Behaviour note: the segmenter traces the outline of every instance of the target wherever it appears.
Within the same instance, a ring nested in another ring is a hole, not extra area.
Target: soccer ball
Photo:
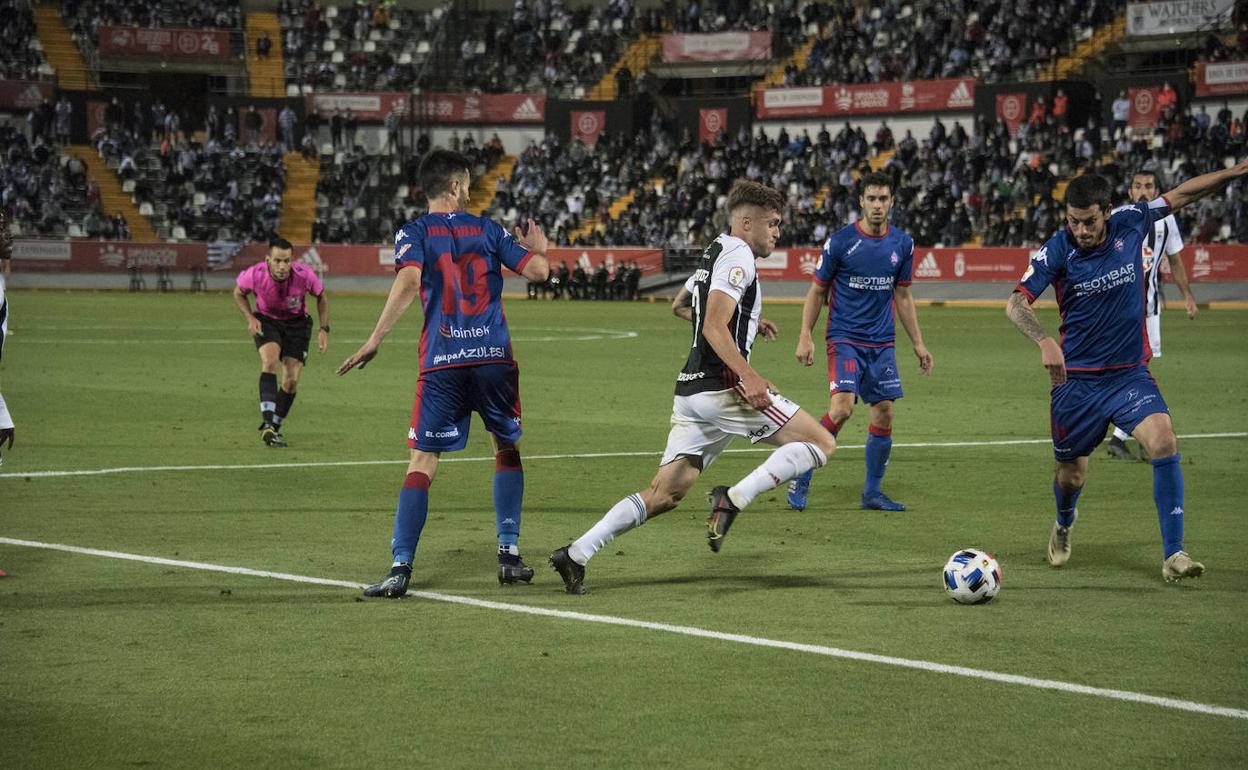
[[[968,548],[957,551],[953,554],[943,568],[943,580],[946,592],[953,600],[961,604],[984,604],[993,599],[1000,589],[1002,580],[1000,568],[995,558],[990,554],[981,550]]]

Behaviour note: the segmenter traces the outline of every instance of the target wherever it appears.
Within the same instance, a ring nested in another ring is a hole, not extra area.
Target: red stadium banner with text
[[[207,243],[140,243],[115,241],[15,239],[13,246],[14,270],[36,272],[122,273],[134,266],[151,273],[161,266],[178,273],[209,265]],[[915,252],[913,274],[916,281],[1015,282],[1024,274],[1034,249],[1012,247],[918,248]],[[310,265],[327,278],[335,276],[393,276],[394,269],[392,244],[295,244],[294,257]],[[1182,251],[1187,273],[1192,282],[1248,281],[1248,246],[1221,244],[1190,244]],[[635,262],[646,276],[663,272],[663,251],[649,248],[582,248],[560,247],[547,251],[552,266],[566,261],[570,269],[579,263],[588,271],[605,262],[611,270],[620,263]],[[808,281],[815,272],[821,251],[816,248],[793,247],[779,250],[756,262],[759,276],[767,280]],[[228,263],[213,268],[218,272],[234,273],[263,259],[266,245],[253,242],[242,248]]]
[[[834,116],[858,114],[885,114],[911,112],[965,111],[974,108],[975,82],[973,78],[915,81],[899,81],[851,85],[831,85],[819,87],[765,89],[755,105],[756,117],[761,119],[809,116]]]
[[[719,136],[728,129],[728,108],[700,108],[699,113],[699,143],[716,144]]]
[[[1027,94],[1020,92],[1015,93],[1002,93],[996,95],[996,116],[1004,122],[1011,136],[1016,136],[1019,125],[1027,118]]]
[[[1147,87],[1143,88],[1128,88],[1128,95],[1131,105],[1128,123],[1129,128],[1152,129],[1156,128],[1161,114],[1157,97],[1161,90],[1161,87]]]
[[[664,63],[683,63],[717,61],[747,61],[771,59],[772,34],[768,31],[750,32],[729,32],[706,34],[665,34],[662,38],[662,59]]]
[[[426,93],[417,100],[415,109],[420,113],[419,118],[436,123],[466,123],[487,124],[542,123],[545,118],[545,94],[486,94]],[[337,110],[351,110],[359,119],[367,121],[382,121],[393,108],[401,115],[406,115],[411,105],[411,94],[395,92],[376,92],[372,93],[333,93],[315,94],[305,97],[306,111],[328,115]]]
[[[45,100],[52,101],[55,95],[55,85],[51,82],[37,81],[0,79],[0,110],[11,110],[26,111],[38,106]]]
[[[1248,60],[1216,63],[1199,62],[1196,66],[1195,91],[1197,97],[1204,97],[1244,93],[1248,92]]]
[[[570,136],[579,140],[584,144],[592,147],[596,145],[605,128],[605,111],[597,110],[593,111],[570,111]]]
[[[100,54],[107,56],[154,56],[169,59],[206,59],[224,61],[231,61],[229,33],[225,30],[209,29],[148,28],[101,26],[97,34],[97,47]]]

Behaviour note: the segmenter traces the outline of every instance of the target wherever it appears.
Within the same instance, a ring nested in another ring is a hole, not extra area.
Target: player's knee
[[[815,467],[822,467],[834,453],[837,447],[836,439],[833,435],[825,431],[821,431],[819,436],[818,434],[811,443],[823,454],[823,461],[816,464]]]
[[[1085,478],[1085,471],[1073,466],[1063,465],[1059,465],[1056,476],[1057,484],[1065,489],[1070,490],[1077,489],[1083,486]]]
[[[1173,430],[1166,430],[1159,435],[1150,445],[1145,447],[1147,453],[1150,458],[1162,458],[1169,457],[1177,453],[1177,438]]]

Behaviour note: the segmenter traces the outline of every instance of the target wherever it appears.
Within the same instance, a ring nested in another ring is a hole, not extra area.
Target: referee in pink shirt
[[[292,245],[284,239],[277,238],[270,241],[265,260],[245,269],[239,274],[233,294],[236,303],[248,324],[248,331],[253,336],[261,361],[259,385],[262,441],[270,447],[286,447],[287,443],[280,432],[295,398],[299,377],[307,357],[313,321],[306,310],[305,297],[309,293],[316,297],[319,322],[318,352],[326,353],[330,329],[328,317],[328,300],[321,280],[308,265],[293,261]],[[279,389],[277,378],[279,359],[282,366],[282,381]],[[253,293],[256,298],[256,307],[253,313],[249,297]]]

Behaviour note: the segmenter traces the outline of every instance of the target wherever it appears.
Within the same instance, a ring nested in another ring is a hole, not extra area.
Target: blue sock
[[[1073,525],[1075,518],[1075,511],[1078,499],[1082,490],[1082,486],[1069,490],[1064,489],[1055,479],[1053,483],[1053,488],[1056,504],[1057,516],[1057,523],[1063,527],[1069,527]]]
[[[517,546],[520,529],[522,504],[524,485],[524,476],[519,453],[516,449],[506,449],[496,453],[496,470],[493,481],[493,493],[498,541],[500,547]]]
[[[430,480],[426,473],[412,472],[407,474],[399,496],[395,518],[392,545],[392,552],[395,561],[411,564],[428,513],[428,492]]]
[[[881,429],[870,425],[865,447],[866,467],[866,483],[864,489],[864,496],[880,493],[882,479],[885,473],[891,450],[891,429]]]
[[[1157,509],[1164,550],[1164,554],[1166,558],[1183,549],[1182,543],[1184,526],[1184,483],[1179,454],[1152,461],[1154,472],[1154,498]]]

